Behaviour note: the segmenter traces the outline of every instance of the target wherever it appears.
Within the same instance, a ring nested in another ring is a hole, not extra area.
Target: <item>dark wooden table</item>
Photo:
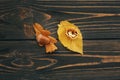
[[[120,80],[120,1],[118,0],[68,0],[31,0],[0,0],[0,80]],[[81,56],[80,54],[76,53],[70,51],[65,48],[58,41],[57,45],[59,49],[51,54],[46,54],[44,47],[39,47],[35,39],[35,36],[33,30],[32,24],[36,22],[42,24],[44,28],[50,30],[55,38],[57,38],[57,34],[56,32],[57,28],[57,24],[63,20],[67,20],[79,26],[83,36],[84,51],[84,55]]]

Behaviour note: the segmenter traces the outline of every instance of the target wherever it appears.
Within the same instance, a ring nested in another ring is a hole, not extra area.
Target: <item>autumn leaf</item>
[[[56,48],[55,43],[57,43],[57,41],[54,37],[50,36],[51,32],[47,30],[44,29],[39,23],[35,23],[33,26],[36,34],[36,39],[40,47],[41,46],[45,46],[46,50],[46,53],[50,53],[55,51],[56,49],[57,51],[57,46]]]
[[[57,31],[58,37],[60,41],[63,45],[65,47],[72,51],[77,52],[81,54],[83,54],[83,41],[81,32],[77,26],[67,21],[61,21],[59,25],[58,23],[58,30]]]

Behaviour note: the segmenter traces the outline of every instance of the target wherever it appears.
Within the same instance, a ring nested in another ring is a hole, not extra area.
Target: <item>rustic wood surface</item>
[[[120,0],[0,0],[0,80],[120,80]],[[84,56],[77,53],[69,51],[65,48],[58,41],[57,45],[59,49],[51,54],[46,54],[44,47],[39,47],[35,39],[35,36],[32,25],[33,23],[37,22],[43,25],[45,29],[51,30],[53,36],[57,38],[56,29],[57,31],[57,24],[62,20],[67,20],[79,26],[83,36],[84,52]]]

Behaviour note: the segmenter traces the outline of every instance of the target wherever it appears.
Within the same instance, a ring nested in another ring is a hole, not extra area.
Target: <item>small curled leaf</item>
[[[46,50],[46,53],[50,53],[55,51],[56,49],[57,51],[57,46],[56,48],[55,43],[57,43],[57,40],[53,37],[50,36],[51,32],[47,30],[43,29],[43,28],[40,24],[36,23],[33,25],[36,35],[36,39],[40,47],[41,46],[45,46]]]

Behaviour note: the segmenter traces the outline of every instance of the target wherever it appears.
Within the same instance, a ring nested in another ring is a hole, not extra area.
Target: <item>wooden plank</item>
[[[85,26],[81,25],[83,26],[82,28],[80,24],[80,26],[81,32],[82,30],[83,38],[86,39],[112,39],[110,38],[114,39],[118,39],[120,38],[119,25],[109,24],[105,24],[107,25],[103,24],[104,25],[99,24],[95,23],[95,26],[94,24],[88,25],[85,24]],[[21,28],[22,24],[21,26],[12,25],[8,25],[10,26],[3,24],[0,25],[1,26],[0,29],[1,30],[0,35],[0,40],[11,39],[34,39],[34,36],[30,37],[26,37],[24,31],[28,32],[30,33],[29,35],[34,32],[29,32],[31,31],[33,31],[33,29],[31,30],[31,28],[28,28],[33,26],[30,25],[27,29],[28,30],[24,30],[22,26]],[[57,28],[58,27],[54,26],[49,27],[51,26],[47,27],[49,26],[46,27],[50,29],[47,30],[51,30],[49,31],[53,32],[52,35],[56,37],[57,35],[56,30],[57,32]],[[91,26],[89,27],[84,27],[86,26]],[[55,25],[57,25],[56,23]],[[100,27],[98,26],[100,25]]]
[[[84,40],[83,43],[84,50],[84,54],[87,54],[85,53],[92,55],[96,54],[99,55],[119,55],[120,49],[119,50],[120,46],[120,40]],[[45,53],[44,48],[45,47],[39,47],[36,41],[32,40],[34,41],[25,40],[27,41],[23,40],[24,41],[20,40],[18,41],[0,41],[0,49],[1,53],[2,51],[4,52],[5,50],[5,52],[10,50],[10,51],[18,49],[20,52],[20,50],[32,52],[31,51],[35,52],[33,51],[39,52],[41,50],[43,51],[39,53],[42,54],[44,54]],[[63,47],[61,43],[58,41],[58,43],[56,45],[58,46],[58,50],[56,51],[58,54],[61,53],[70,53],[70,51]]]
[[[4,75],[6,74],[3,75],[2,73],[1,77],[0,75],[1,79],[5,80],[4,79],[8,80],[10,79],[14,80],[18,79],[19,80],[19,79],[24,80],[24,79],[35,80],[56,80],[54,79],[58,80],[62,80],[60,79],[64,80],[68,79],[71,80],[75,79],[76,80],[82,79],[86,80],[90,79],[101,80],[101,79],[108,80],[118,80],[120,79],[119,74],[120,74],[120,70],[118,69],[110,69],[112,70],[108,69],[104,69],[103,70],[101,69],[92,70],[91,68],[91,71],[84,71],[77,69],[79,70],[71,69],[72,70],[67,70],[52,72],[52,70],[49,74],[47,73],[42,72],[42,74],[39,73],[38,75],[37,72],[28,72],[25,74],[18,74],[20,75],[16,74],[8,74]]]
[[[34,36],[33,31],[32,24],[35,22],[37,22],[41,24],[47,29],[53,32],[53,35],[56,36],[57,24],[62,20],[67,20],[79,26],[83,34],[83,38],[86,39],[120,39],[120,17],[120,13],[119,15],[120,9],[119,11],[120,5],[119,7],[120,2],[114,1],[107,2],[97,1],[89,2],[85,1],[79,2],[80,1],[75,2],[71,1],[70,2],[58,1],[59,2],[55,1],[35,1],[33,2],[29,1],[27,2],[21,1],[20,4],[16,4],[16,2],[14,2],[13,7],[7,7],[12,4],[10,4],[10,3],[5,6],[3,6],[1,7],[1,11],[7,10],[4,14],[2,13],[0,20],[0,40],[11,39],[34,39],[33,34]],[[27,24],[27,26],[24,26],[24,24]],[[10,10],[13,9],[12,11]],[[24,35],[26,34],[27,36]]]
[[[56,79],[67,79],[71,78],[78,79],[82,78],[83,79],[89,79],[87,78],[94,79],[96,78],[101,79],[108,79],[110,80],[119,79],[120,67],[119,68],[120,58],[120,49],[119,51],[120,44],[119,46],[120,42],[119,40],[85,40],[84,43],[84,55],[80,56],[82,55],[72,52],[71,52],[62,47],[60,43],[57,44],[58,47],[59,45],[59,50],[52,54],[47,54],[43,53],[46,51],[44,49],[39,47],[35,41],[0,41],[0,74],[3,76],[0,76],[1,79],[5,79],[12,78],[10,79],[16,80],[14,79],[20,78],[24,79],[25,78],[30,79],[35,77],[30,77],[30,75],[34,75],[38,80],[38,76],[41,79],[49,79],[47,80]],[[14,75],[12,76],[10,77],[10,75]],[[21,75],[21,77],[18,76]]]
[[[50,59],[50,63],[52,60],[54,64],[55,64],[57,60],[58,63],[54,67],[53,69],[60,69],[73,68],[77,66],[77,67],[84,68],[83,66],[86,66],[86,68],[97,67],[101,68],[102,67],[110,67],[115,66],[113,67],[117,67],[120,65],[114,65],[120,62],[120,54],[119,45],[115,45],[118,44],[120,44],[120,41],[118,40],[113,41],[115,40],[106,41],[108,40],[103,41],[97,40],[98,41],[92,40],[94,41],[85,41],[84,48],[84,55],[82,56],[79,54],[71,52],[64,48],[59,44],[56,45],[60,47],[59,48],[55,53],[51,54],[45,54],[45,51],[43,47],[38,47],[38,46],[35,42],[31,41],[32,42],[24,41],[12,41],[14,42],[6,41],[2,41],[1,44],[0,49],[1,47],[0,54],[1,52],[0,56],[3,57],[8,60],[12,60],[14,59],[16,60],[20,58],[20,59],[22,58],[24,62],[24,57],[25,59],[25,60],[31,58],[37,62],[40,60],[43,60],[42,64],[45,64],[49,62],[44,62],[44,60],[47,61],[45,60],[49,61]],[[45,68],[43,67],[36,67],[37,70]],[[6,64],[6,61],[5,61],[1,59],[4,64]],[[106,65],[108,63],[112,63],[108,65]],[[73,59],[75,60],[70,60]],[[38,65],[37,63],[36,65]],[[39,65],[41,65],[40,63]],[[105,65],[103,65],[104,63]],[[48,65],[47,67],[49,67]],[[11,58],[12,56],[12,59]],[[72,65],[73,64],[75,65]]]

